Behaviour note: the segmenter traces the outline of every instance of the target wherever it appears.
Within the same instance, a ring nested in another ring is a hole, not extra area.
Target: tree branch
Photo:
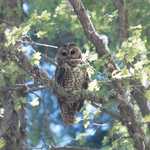
[[[149,149],[149,145],[145,142],[145,139],[144,134],[142,130],[137,122],[135,118],[136,118],[133,110],[131,106],[127,103],[125,93],[122,82],[118,81],[117,81],[113,83],[114,87],[116,90],[117,91],[117,95],[116,99],[119,104],[120,116],[121,114],[122,120],[122,124],[124,124],[127,128],[130,136],[131,136],[134,143],[134,147],[139,150],[147,150]],[[78,17],[83,28],[85,33],[90,41],[93,43],[97,50],[97,54],[98,52],[99,56],[103,56],[105,54],[110,55],[109,53],[107,47],[107,43],[105,43],[101,36],[96,32],[94,27],[86,10],[81,0],[76,1],[74,0],[69,0],[74,9],[74,11]],[[115,70],[117,69],[115,65],[115,64],[110,56],[109,61],[108,65],[107,63],[108,71],[111,73]]]
[[[125,4],[124,0],[113,0],[113,2],[115,6],[118,10],[118,31],[119,43],[122,44],[122,42],[126,40],[127,39],[129,35],[128,30],[128,11],[125,5]],[[148,107],[148,102],[143,93],[144,93],[144,88],[141,84],[141,83],[134,80],[130,80],[130,85],[133,85],[132,89],[133,89],[131,93],[139,108],[141,112],[143,117],[145,117],[145,116],[150,114],[150,109]],[[150,122],[148,125],[149,131],[150,129]]]
[[[54,147],[49,150],[99,150],[97,149],[87,148],[83,148],[70,146],[67,146],[63,147]]]
[[[120,121],[121,121],[121,117],[120,114],[113,111],[109,110],[101,105],[101,106],[96,104],[93,100],[92,105],[98,108],[102,111],[108,114],[114,118]]]
[[[125,40],[127,39],[129,34],[128,31],[128,20],[127,9],[125,7],[124,0],[113,0],[113,2],[118,11],[118,34],[119,44],[120,44]]]
[[[66,92],[63,87],[59,86],[55,80],[53,79],[49,79],[47,73],[45,72],[41,69],[37,67],[35,69],[29,62],[28,58],[21,52],[16,52],[17,55],[16,55],[18,59],[17,64],[25,71],[31,76],[32,76],[34,80],[38,80],[38,84],[34,84],[36,83],[30,85],[24,84],[18,84],[14,86],[8,87],[4,87],[0,88],[0,91],[4,91],[14,90],[18,91],[22,90],[22,93],[27,93],[31,92],[48,88],[52,89],[56,95],[66,96],[70,96],[70,93]],[[94,92],[91,92],[87,90],[83,89],[82,90],[77,90],[72,93],[74,95],[81,95],[84,100],[90,101],[93,106],[98,107],[104,112],[110,115],[116,119],[119,120],[121,119],[119,115],[119,114],[113,112],[108,110],[105,108],[99,106],[101,105],[107,101],[104,97],[96,96],[98,95]],[[111,83],[114,82],[110,80],[109,82]]]
[[[18,42],[23,43],[21,44],[26,44],[30,45],[28,44],[33,45],[40,46],[52,48],[57,49],[58,47],[58,46],[47,44],[36,42],[32,40],[33,41],[27,41],[19,40]]]
[[[131,92],[132,95],[134,100],[136,101],[137,105],[138,105],[143,117],[145,117],[145,116],[150,114],[150,110],[148,106],[148,101],[144,95],[143,92],[144,94],[144,87],[140,86],[142,87],[136,87],[136,84],[134,80],[135,86],[131,89],[133,89]],[[148,127],[148,128],[150,132],[150,122],[147,123]]]
[[[4,87],[0,87],[0,91],[2,92],[3,91],[17,91],[22,89],[23,91],[21,92],[27,93],[35,91],[45,89],[49,87],[41,85],[30,84],[32,85],[23,84],[19,84],[19,85]]]
[[[13,60],[11,61],[15,61],[18,66],[25,71],[28,75],[32,76],[34,80],[34,84],[30,85],[22,84],[10,87],[2,87],[0,90],[0,91],[7,90],[19,90],[23,88],[24,88],[25,93],[32,91],[40,90],[42,89],[49,88],[53,90],[56,95],[66,96],[70,96],[70,93],[67,93],[64,89],[63,87],[59,86],[55,80],[53,79],[49,79],[47,72],[46,72],[43,70],[30,64],[30,62],[26,55],[22,52],[18,52],[15,48],[12,54],[12,48],[9,52],[8,48],[7,50],[5,50],[6,54],[8,49],[8,53],[10,53],[10,55],[7,55],[7,58]],[[84,89],[82,90],[78,90],[74,91],[73,95],[79,94],[84,98],[82,99],[86,99],[88,101],[92,101],[101,104],[105,102],[105,98],[95,95],[97,94]],[[1,58],[1,54],[0,56]]]
[[[107,53],[108,49],[107,43],[108,45],[108,40],[106,36],[105,35],[101,35],[96,32],[95,28],[92,23],[88,14],[88,13],[85,8],[82,2],[80,1],[82,0],[69,0],[71,4],[74,9],[75,12],[78,17],[79,21],[80,19],[80,23],[81,23],[85,33],[86,34],[88,39],[94,44],[99,55],[101,56]]]

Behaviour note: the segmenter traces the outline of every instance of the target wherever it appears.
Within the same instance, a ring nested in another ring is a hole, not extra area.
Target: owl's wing
[[[87,89],[88,88],[88,84],[90,80],[89,77],[89,76],[86,70],[83,71],[86,71],[84,73],[85,77],[84,75],[84,81],[82,85],[83,90],[84,89]],[[76,108],[74,108],[78,111],[81,111],[79,110],[83,107],[84,103],[84,99],[80,99],[80,100],[76,102]]]
[[[82,85],[83,90],[84,89],[87,89],[88,88],[89,80],[90,82],[89,76],[86,70],[85,72],[85,76],[84,81]]]
[[[55,76],[55,80],[59,83],[57,84],[63,85],[64,74],[65,72],[65,68],[59,67],[57,68],[56,69]]]

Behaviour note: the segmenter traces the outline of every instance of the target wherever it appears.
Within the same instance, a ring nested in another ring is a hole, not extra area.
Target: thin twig
[[[36,42],[32,40],[33,41],[28,41],[18,40],[18,42],[21,42],[23,44],[28,44],[40,46],[53,48],[57,49],[59,47],[57,46],[52,45],[48,44],[47,44]]]
[[[90,148],[86,147],[88,148],[85,147],[81,148],[83,147],[70,146],[66,146],[62,147],[54,147],[49,150],[97,150],[99,149],[94,149]]]
[[[48,88],[48,86],[38,85],[33,85],[35,84],[29,85],[25,84],[21,84],[17,85],[17,84],[14,86],[4,87],[0,87],[0,91],[16,91],[22,88],[25,88],[25,93],[34,92],[35,91],[42,90]]]
[[[10,26],[15,26],[15,24],[6,20],[0,18],[0,21]]]
[[[92,102],[92,105],[98,108],[102,111],[108,114],[118,120],[121,120],[121,115],[120,117],[119,113],[114,112],[110,110],[109,110],[101,105],[97,104],[94,102]]]

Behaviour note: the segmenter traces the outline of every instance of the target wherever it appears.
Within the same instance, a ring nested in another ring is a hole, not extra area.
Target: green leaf
[[[39,16],[37,17],[43,21],[48,21],[50,18],[51,14],[46,10],[42,12],[41,16]]]
[[[0,139],[0,149],[3,149],[5,147],[6,143],[5,139],[1,138]]]
[[[19,97],[21,98],[16,99],[14,108],[15,108],[16,111],[20,111],[18,110],[22,109],[22,107],[25,103],[26,105],[26,99],[23,97]]]
[[[146,91],[144,95],[149,101],[150,99],[150,90],[146,90]]]
[[[88,121],[84,121],[84,128],[87,128],[89,126],[90,122]]]
[[[146,115],[144,118],[145,123],[146,122],[150,122],[150,115]]]
[[[31,64],[35,65],[39,65],[41,57],[41,53],[39,52],[35,52],[37,53],[34,53],[31,60]]]
[[[40,31],[36,34],[38,38],[44,37],[47,33],[46,31]]]
[[[88,90],[91,91],[99,91],[100,88],[97,80],[93,80],[93,81],[89,83]]]

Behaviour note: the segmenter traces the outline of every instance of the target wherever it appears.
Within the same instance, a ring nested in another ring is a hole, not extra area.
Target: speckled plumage
[[[73,44],[71,44],[69,43],[59,48],[56,56],[56,60],[58,64],[56,71],[55,77],[58,84],[64,88],[65,90],[69,95],[70,96],[62,97],[61,95],[57,95],[58,97],[58,101],[60,105],[62,117],[64,121],[64,123],[68,124],[72,124],[74,121],[75,113],[79,111],[83,105],[84,101],[78,93],[78,95],[74,95],[73,92],[77,90],[79,90],[86,89],[88,86],[88,80],[89,80],[87,72],[85,68],[84,69],[80,66],[83,64],[82,59],[82,55],[80,49]]]

